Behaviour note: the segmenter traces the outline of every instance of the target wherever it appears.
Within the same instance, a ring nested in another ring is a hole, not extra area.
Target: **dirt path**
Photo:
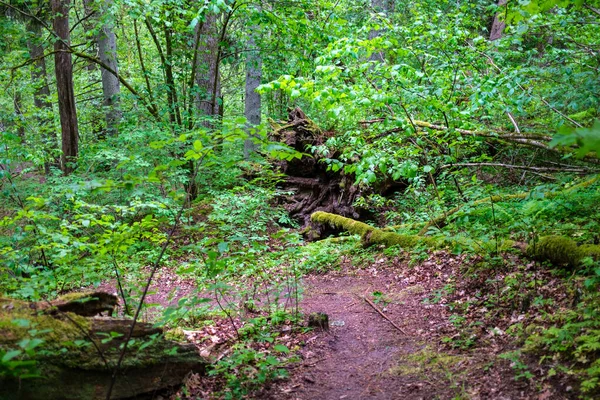
[[[526,388],[513,380],[514,375],[506,363],[497,359],[494,350],[460,351],[442,350],[441,337],[452,331],[446,308],[442,303],[428,304],[426,299],[437,293],[449,277],[433,265],[419,270],[394,269],[389,267],[355,271],[347,269],[334,275],[307,277],[304,282],[305,290],[302,308],[305,313],[323,312],[329,315],[330,331],[314,332],[300,352],[302,360],[290,368],[291,379],[275,385],[259,398],[308,400],[313,399],[510,399],[538,398],[527,394]],[[378,308],[401,328],[402,332],[395,328],[365,301],[364,296],[375,300]]]

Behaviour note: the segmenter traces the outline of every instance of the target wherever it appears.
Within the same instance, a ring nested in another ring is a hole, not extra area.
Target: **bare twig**
[[[405,332],[396,324],[388,317],[370,300],[365,296],[361,297],[376,311],[395,328],[400,332],[406,336],[406,332]]]
[[[479,163],[472,163],[450,164],[444,165],[439,168],[442,169],[446,169],[456,167],[482,167],[486,166],[491,167],[498,167],[503,168],[524,170],[540,172],[559,172],[582,173],[586,173],[593,172],[586,168],[568,167],[558,168],[560,167],[535,167],[529,166],[517,165],[498,163],[492,163],[483,162]]]
[[[181,220],[181,218],[188,202],[190,195],[189,190],[186,194],[186,198],[182,203],[177,215],[158,256],[153,265],[150,275],[147,280],[129,330],[125,341],[123,344],[119,358],[111,376],[111,380],[106,395],[106,400],[110,400],[116,379],[128,348],[128,345],[132,336],[138,319],[142,309],[151,284],[156,273],[161,265],[161,261],[167,248],[168,247]],[[195,180],[199,169],[195,168],[190,180]],[[208,152],[205,152],[202,157],[198,160],[198,164],[202,163]]]

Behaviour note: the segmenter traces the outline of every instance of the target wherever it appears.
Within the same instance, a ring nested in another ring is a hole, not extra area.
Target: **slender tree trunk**
[[[78,127],[72,75],[72,58],[69,48],[70,34],[68,17],[69,13],[70,0],[52,0],[53,22],[53,29],[57,36],[54,45],[55,72],[58,95],[59,110],[61,126],[62,158],[62,168],[64,173],[68,174],[73,171],[73,165],[76,161],[78,156]]]
[[[174,124],[181,125],[182,121],[174,75],[173,72],[173,56],[172,37],[173,33],[171,27],[164,25],[164,32],[166,47],[166,55],[165,72],[168,95],[168,101],[170,110],[171,122]]]
[[[44,169],[47,175],[50,171],[50,166],[60,166],[55,157],[58,146],[56,134],[51,116],[53,112],[53,108],[51,102],[49,101],[50,93],[47,77],[47,72],[44,54],[44,48],[40,41],[42,37],[42,26],[38,21],[31,19],[28,23],[27,28],[31,35],[27,43],[29,49],[30,57],[33,61],[31,72],[31,76],[35,86],[34,97],[34,105],[36,109],[36,116],[39,132],[40,130],[45,156]]]
[[[219,43],[216,26],[217,14],[209,13],[206,17],[204,23],[197,29],[201,29],[199,36],[200,43],[197,47],[199,53],[196,77],[197,92],[196,99],[197,109],[201,117],[213,118],[220,115],[220,94],[221,90],[218,63]],[[208,127],[212,126],[211,120],[206,120],[202,124]]]
[[[101,74],[104,102],[106,112],[107,131],[109,135],[118,135],[118,125],[122,117],[120,106],[120,83],[118,78],[112,73],[101,67]],[[102,26],[97,38],[98,42],[99,56],[100,60],[111,69],[118,73],[118,67],[116,37],[114,30],[114,26],[112,22],[105,22]],[[112,4],[112,0],[107,0],[104,5],[103,16],[105,16],[106,12]]]
[[[389,10],[393,7],[393,1],[387,0],[371,0],[371,5],[375,12],[380,13],[384,12],[387,14]],[[385,62],[385,55],[383,51],[379,50],[372,53],[369,59],[370,61]],[[382,30],[370,30],[368,38],[371,40],[381,35]]]
[[[87,20],[96,22],[90,26],[101,24],[93,29],[98,29],[95,39],[98,47],[98,58],[109,68],[118,73],[118,66],[116,36],[114,32],[114,25],[112,22],[112,16],[108,15],[113,2],[112,0],[103,0],[101,4],[94,4],[94,0],[84,0],[85,7],[87,15],[94,14]],[[120,106],[120,83],[118,78],[112,73],[101,67],[100,69],[103,94],[103,104],[105,109],[106,131],[109,135],[118,135],[118,125],[122,117]]]
[[[251,32],[247,45],[246,75],[245,86],[245,115],[250,130],[261,123],[261,98],[260,94],[256,92],[256,88],[260,85],[262,76],[262,60],[260,52],[256,45],[255,38],[258,26],[251,27]],[[251,138],[247,138],[244,143],[244,158],[249,159],[252,153],[256,152],[256,148]]]
[[[94,23],[98,17],[98,12],[94,4],[94,0],[83,0],[84,16],[84,20],[82,21],[82,25],[84,29],[86,38],[91,41],[93,39],[91,47],[93,55],[96,56],[97,50],[97,41],[93,37],[93,33],[96,27]],[[86,67],[87,71],[95,71],[97,68],[97,64],[88,60]]]

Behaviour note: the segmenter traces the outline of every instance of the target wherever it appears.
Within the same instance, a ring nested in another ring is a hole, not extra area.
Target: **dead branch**
[[[449,164],[441,166],[440,169],[456,168],[469,167],[497,167],[510,169],[514,169],[539,172],[574,173],[586,174],[584,173],[596,172],[590,170],[586,168],[568,167],[536,167],[519,165],[515,165],[499,163],[492,163],[482,162],[480,163],[471,163]]]
[[[405,332],[396,324],[388,317],[370,300],[367,297],[363,296],[361,297],[376,311],[395,328],[400,332],[406,336],[406,332]]]

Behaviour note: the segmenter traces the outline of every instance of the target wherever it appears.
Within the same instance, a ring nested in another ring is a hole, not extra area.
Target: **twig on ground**
[[[386,320],[391,323],[393,327],[406,336],[406,332],[404,331],[396,324],[381,311],[373,302],[366,297],[362,296],[363,299],[376,311]]]

